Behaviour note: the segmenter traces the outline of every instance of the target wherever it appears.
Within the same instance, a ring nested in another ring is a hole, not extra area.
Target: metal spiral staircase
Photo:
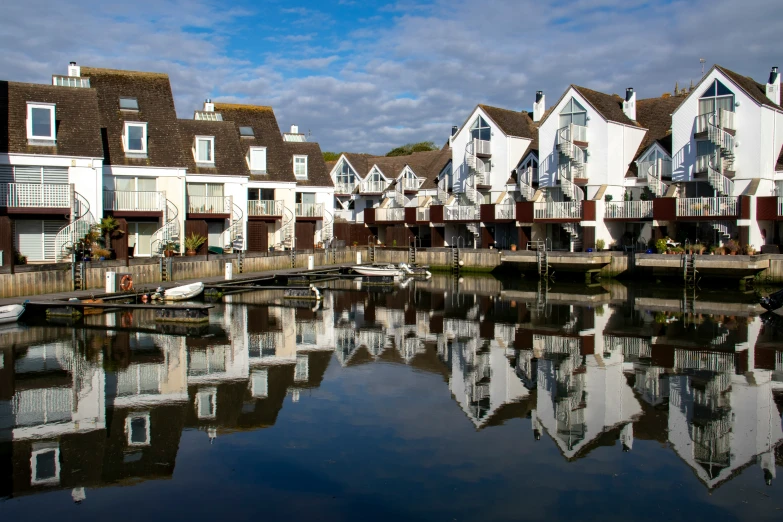
[[[243,219],[243,213],[241,207],[231,201],[232,211],[231,223],[225,233],[226,237],[224,242],[227,250],[236,251],[240,251],[244,250]]]
[[[525,199],[527,201],[533,201],[535,190],[532,186],[532,171],[531,167],[526,169],[517,169],[517,178],[519,190],[521,194]]]
[[[584,156],[585,152],[572,141],[573,131],[574,124],[558,129],[558,139],[557,148],[560,153],[568,159],[568,163],[558,167],[558,175],[561,182],[561,189],[565,197],[571,200],[580,201],[585,199],[581,189],[572,181],[574,177],[583,177],[585,170]]]
[[[733,181],[723,174],[722,170],[731,170],[733,166],[734,156],[735,137],[718,123],[723,120],[724,111],[722,109],[720,112],[711,114],[707,118],[707,134],[709,141],[713,143],[718,150],[720,161],[720,165],[716,165],[717,162],[710,162],[708,166],[708,180],[710,184],[717,192],[721,196],[731,196],[733,192]],[[717,122],[716,116],[721,116]]]
[[[163,212],[163,225],[153,234],[151,239],[150,250],[153,255],[162,256],[167,244],[171,242],[178,242],[180,239],[180,226],[178,218],[178,207],[170,200],[166,199]]]
[[[283,206],[283,213],[282,238],[281,245],[285,248],[294,249],[295,245],[295,230],[296,216],[294,211],[286,206]]]
[[[437,193],[436,198],[438,202],[442,205],[446,205],[450,199],[450,195],[448,191],[441,187],[441,183],[446,183],[445,179],[440,181],[437,185]]]
[[[55,238],[55,251],[57,261],[62,261],[71,256],[74,245],[87,234],[96,223],[96,221],[91,212],[89,203],[82,195],[77,192],[73,192],[71,207],[71,222],[59,231]]]
[[[321,237],[321,241],[325,244],[333,238],[333,228],[334,218],[333,214],[325,208],[323,209],[324,217],[322,227]]]
[[[668,187],[661,179],[661,169],[657,162],[653,162],[649,167],[646,172],[647,181],[649,190],[657,197],[663,197]]]
[[[475,154],[475,140],[470,140],[466,146],[465,153],[466,163],[469,169],[469,173],[465,183],[465,195],[475,212],[475,218],[478,219],[480,212],[480,206],[483,202],[483,198],[477,188],[477,185],[485,182],[484,173],[478,172],[477,168],[478,164],[478,160]],[[480,227],[478,223],[467,223],[466,228],[474,237],[474,242],[478,242],[480,235]]]

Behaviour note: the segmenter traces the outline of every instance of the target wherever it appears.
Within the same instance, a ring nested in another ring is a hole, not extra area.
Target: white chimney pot
[[[68,76],[73,77],[80,77],[80,66],[77,65],[76,62],[70,62],[68,68]]]
[[[781,101],[781,83],[780,74],[777,67],[773,67],[770,76],[769,81],[766,86],[766,94],[769,99],[775,104],[780,105]]]
[[[626,97],[623,103],[623,111],[628,118],[633,121],[636,121],[636,95],[635,91],[631,88],[626,90]]]
[[[299,132],[298,126],[296,125],[291,125],[290,133],[293,134],[298,134]]]
[[[204,112],[214,112],[214,103],[210,100],[212,99],[206,99],[204,103]]]
[[[536,100],[534,104],[533,113],[533,121],[538,122],[542,120],[544,114],[546,109],[545,100],[545,96],[541,90],[536,93]]]

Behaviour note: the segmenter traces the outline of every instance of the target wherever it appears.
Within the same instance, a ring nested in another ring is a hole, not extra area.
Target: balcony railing
[[[165,195],[163,192],[151,191],[112,191],[106,190],[103,194],[103,204],[105,210],[116,211],[163,211],[165,204]]]
[[[0,185],[0,207],[15,208],[71,208],[71,186],[68,184],[38,184],[16,183],[4,183]]]
[[[452,206],[450,207],[445,207],[445,211],[444,214],[445,220],[479,220],[479,210],[477,207],[469,206]]]
[[[334,212],[334,216],[335,220],[340,219],[347,221],[353,221],[354,217],[354,211],[350,209],[336,209]]]
[[[534,219],[581,219],[582,215],[582,206],[580,201],[569,201],[567,202],[543,202],[534,204]]]
[[[576,141],[583,142],[588,142],[588,136],[587,127],[575,124],[569,124],[569,125],[558,130],[557,135],[557,145],[572,143]]]
[[[386,181],[362,181],[360,188],[361,193],[383,193],[388,185]]]
[[[653,216],[653,201],[624,201],[623,202],[607,203],[605,217],[607,219],[651,219]]]
[[[248,208],[247,212],[248,216],[282,216],[283,210],[283,200],[250,200],[248,203]]]
[[[516,218],[516,205],[512,204],[499,204],[494,206],[494,211],[495,219],[502,220],[510,220]]]
[[[348,194],[352,193],[356,186],[352,183],[335,183],[335,194]]]
[[[730,217],[738,215],[738,197],[712,197],[710,198],[682,198],[677,200],[677,216],[686,217],[698,217],[702,216],[717,217]]]
[[[418,222],[430,221],[430,207],[418,207],[417,210],[416,218]],[[783,199],[782,197],[778,199]]]
[[[375,215],[376,221],[403,221],[405,208],[378,208]]]
[[[424,181],[423,179],[418,179],[404,178],[400,180],[403,190],[408,191],[412,191],[417,190],[420,188]]]
[[[232,198],[223,196],[198,196],[192,195],[187,197],[188,203],[188,213],[203,214],[230,214],[231,212]]]
[[[730,130],[736,130],[736,122],[735,124],[736,113],[721,108],[718,113],[718,120],[720,128]],[[709,132],[709,123],[714,113],[710,113],[698,115],[696,118],[696,133]]]
[[[486,140],[474,139],[473,142],[473,153],[476,155],[480,155],[487,156],[491,155],[491,142]]]
[[[297,203],[295,209],[296,217],[323,217],[323,204],[301,203]]]

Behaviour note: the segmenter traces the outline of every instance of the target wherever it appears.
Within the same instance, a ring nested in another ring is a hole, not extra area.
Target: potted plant
[[[112,216],[108,216],[103,218],[102,218],[98,226],[103,235],[104,241],[105,246],[107,250],[111,250],[111,244],[112,234],[119,229],[119,222]]]
[[[512,243],[510,246],[511,251],[516,251],[517,249],[517,245]]]
[[[604,249],[605,245],[605,241],[603,239],[599,239],[595,241],[596,248],[598,251],[602,251]]]
[[[91,251],[92,257],[97,258],[101,261],[103,261],[110,257],[111,253],[108,249],[97,247],[93,247]]]
[[[661,239],[656,240],[655,245],[656,251],[657,249],[658,254],[662,254],[666,253],[667,249],[667,243],[665,239],[661,238]]]
[[[737,255],[737,254],[739,250],[739,245],[735,241],[730,239],[730,240],[726,242],[724,246],[729,255]]]
[[[195,256],[198,249],[206,242],[207,238],[199,234],[193,232],[185,238],[186,256]]]
[[[179,251],[180,247],[177,243],[172,241],[168,241],[164,247],[164,257],[171,257],[175,255]]]
[[[613,200],[613,196],[610,194],[606,194],[604,200],[605,198],[605,202],[611,202]]]

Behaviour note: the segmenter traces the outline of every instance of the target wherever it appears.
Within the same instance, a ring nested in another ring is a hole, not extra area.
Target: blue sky
[[[700,77],[699,57],[764,81],[772,65],[783,65],[778,26],[783,16],[783,3],[778,0],[645,1],[641,0],[431,0],[427,2],[338,0],[317,2],[186,0],[147,0],[110,4],[102,0],[65,1],[27,0],[4,6],[4,28],[0,35],[0,69],[5,80],[47,82],[52,73],[63,73],[70,59],[85,65],[167,72],[171,77],[178,112],[185,118],[207,98],[273,105],[282,128],[297,123],[327,150],[383,153],[397,145],[420,140],[446,141],[451,125],[460,125],[478,102],[519,110],[531,108],[536,90],[543,90],[552,105],[571,82],[614,94],[633,86],[641,97],[657,96]]]

